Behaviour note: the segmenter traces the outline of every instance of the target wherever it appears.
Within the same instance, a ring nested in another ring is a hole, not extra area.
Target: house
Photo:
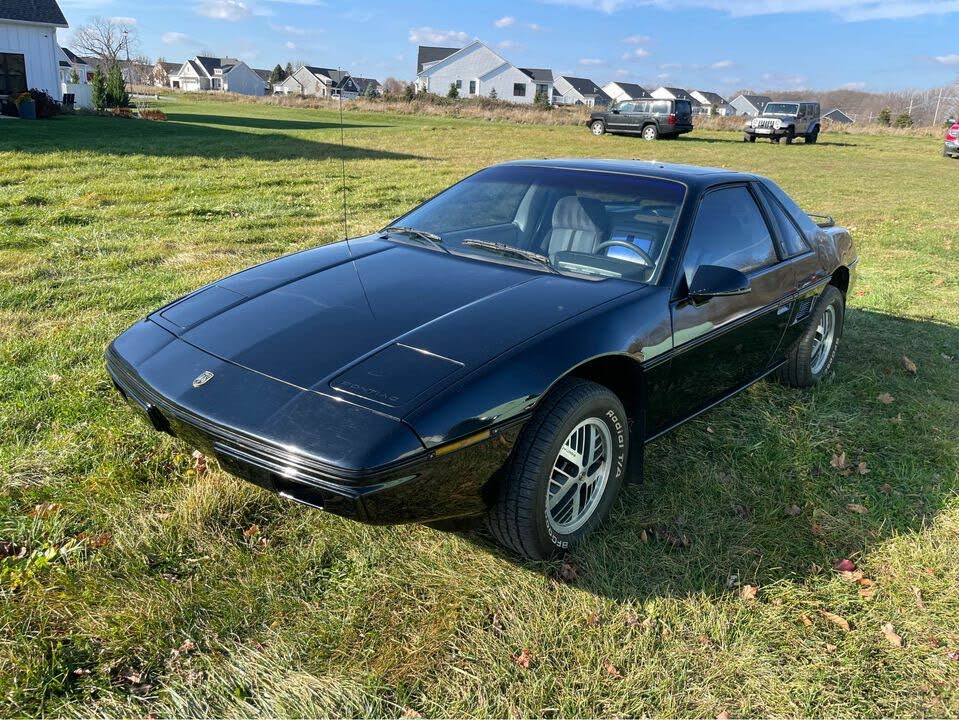
[[[611,98],[593,81],[589,79],[563,75],[556,78],[554,85],[554,104],[570,105],[605,106],[611,104]]]
[[[734,114],[733,108],[723,97],[716,93],[707,91],[695,90],[689,93],[693,99],[699,103],[699,114],[711,116],[724,116]]]
[[[520,68],[520,70],[533,80],[535,85],[534,96],[541,94],[546,98],[547,102],[552,102],[554,83],[554,78],[552,70],[548,69],[530,68]]]
[[[644,88],[637,84],[625,82],[610,82],[603,86],[602,90],[615,102],[630,100],[647,99],[653,97]]]
[[[358,97],[359,93],[355,82],[347,71],[304,65],[299,68],[291,75],[281,82],[276,84],[273,90],[274,94],[281,94],[286,95],[295,94],[304,96],[352,99]]]
[[[493,97],[520,104],[531,104],[534,100],[538,87],[549,91],[551,72],[532,69],[525,71],[513,65],[479,40],[475,40],[464,47],[445,54],[450,48],[420,48],[417,65],[418,69],[415,85],[417,92],[430,92],[442,95],[447,94],[451,86],[455,86],[461,97]]]
[[[351,78],[357,89],[358,96],[362,97],[366,95],[370,92],[370,87],[372,87],[372,91],[377,95],[381,95],[383,91],[382,85],[376,79],[351,76]]]
[[[698,102],[685,90],[681,88],[661,86],[651,92],[652,97],[656,99],[677,100],[686,100],[692,102]]]
[[[175,63],[159,61],[154,64],[150,74],[153,84],[162,87],[171,87],[170,77],[175,74],[182,67],[183,63]]]
[[[0,100],[8,99],[33,88],[45,91],[58,101],[62,99],[60,60],[64,57],[58,45],[56,34],[58,28],[67,28],[68,24],[56,0],[0,0]]]
[[[176,73],[169,75],[171,87],[193,92],[202,91],[221,91],[256,96],[265,95],[265,87],[263,79],[243,61],[233,58],[217,58],[205,56],[197,56],[185,62]]]
[[[765,107],[772,100],[767,96],[741,94],[729,102],[735,114],[754,117],[762,114]]]
[[[79,56],[67,48],[60,48],[61,56],[59,64],[60,68],[60,77],[61,83],[71,83],[75,71],[78,80],[78,84],[88,84],[92,79],[94,68],[88,59]]]
[[[253,68],[253,72],[264,82],[264,92],[267,94],[272,94],[272,70],[264,69],[259,69]]]
[[[855,122],[855,119],[838,108],[836,108],[821,116],[825,119],[843,124],[851,124]]]

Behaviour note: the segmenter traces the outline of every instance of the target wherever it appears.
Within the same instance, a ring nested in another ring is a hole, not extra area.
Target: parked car
[[[959,122],[956,122],[946,131],[943,152],[943,156],[948,157],[959,158]]]
[[[644,140],[655,140],[660,138],[674,137],[691,132],[693,128],[691,103],[687,100],[629,100],[616,103],[605,110],[592,112],[587,125],[595,136],[607,133],[639,134]]]
[[[821,126],[820,103],[803,101],[799,102],[788,102],[771,102],[766,105],[761,115],[746,121],[744,128],[744,142],[755,142],[757,137],[767,137],[776,144],[783,138],[787,144],[792,144],[795,138],[802,137],[808,145],[817,142]]]
[[[818,224],[767,178],[725,170],[635,161],[573,159],[511,162],[484,169],[451,187],[377,233],[300,252],[233,274],[155,311],[116,338],[106,351],[107,369],[122,397],[155,428],[215,456],[225,470],[298,502],[367,523],[430,523],[484,515],[494,537],[521,556],[544,559],[568,549],[604,521],[623,483],[641,479],[644,445],[774,372],[791,386],[810,387],[830,372],[842,334],[846,299],[853,286],[858,258],[848,231],[827,222]]]

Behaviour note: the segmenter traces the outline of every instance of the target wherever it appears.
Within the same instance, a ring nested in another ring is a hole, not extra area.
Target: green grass
[[[523,126],[464,120],[347,114],[350,234],[372,230],[465,174],[501,159],[555,156],[654,158],[756,171],[772,177],[809,210],[829,213],[852,229],[863,259],[835,372],[811,393],[764,382],[650,447],[645,485],[627,488],[606,527],[572,555],[579,576],[571,584],[556,580],[558,566],[516,563],[479,535],[451,535],[416,526],[372,528],[292,505],[218,471],[195,466],[189,449],[140,425],[112,389],[101,362],[107,342],[146,312],[210,280],[262,260],[342,237],[337,117],[327,112],[180,100],[166,104],[169,123],[85,117],[0,125],[0,538],[25,549],[25,557],[0,560],[0,716],[399,715],[409,708],[427,716],[716,716],[959,716],[959,612],[959,218],[955,210],[955,169],[933,139],[825,134],[818,146],[743,145],[737,133],[699,132],[675,143],[592,136],[584,128]],[[875,584],[871,598],[831,568],[839,558],[851,558]],[[829,465],[839,446],[869,473],[842,475]],[[755,601],[742,598],[736,582],[760,587]],[[904,640],[897,648],[881,632],[887,621]],[[510,659],[526,647],[533,658],[527,669]],[[40,502],[63,506],[38,517],[30,514]],[[826,620],[823,611],[845,617],[849,632]],[[667,538],[686,534],[690,547],[675,549]],[[915,377],[903,370],[903,354],[919,365]]]

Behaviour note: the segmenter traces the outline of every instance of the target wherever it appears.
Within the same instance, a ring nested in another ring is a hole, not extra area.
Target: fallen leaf
[[[649,539],[647,533],[645,529],[642,529],[640,535],[640,539],[643,544],[647,544]]]
[[[859,595],[865,600],[871,600],[875,593],[876,588],[873,585],[868,587],[862,587],[859,591]]]
[[[758,588],[755,586],[746,584],[742,588],[740,594],[742,599],[746,601],[751,601],[756,599],[758,591]]]
[[[58,503],[42,503],[36,505],[28,514],[30,517],[41,518],[51,517],[60,513],[63,507]]]
[[[900,412],[896,417],[889,418],[889,422],[898,425],[902,423],[902,416]]]
[[[100,549],[109,544],[112,538],[112,533],[106,532],[91,535],[84,532],[81,532],[77,537],[78,541],[85,543],[90,549]]]
[[[917,365],[908,357],[904,355],[902,358],[902,362],[903,366],[907,373],[914,375],[916,375],[918,370]]]
[[[850,629],[850,625],[846,619],[838,615],[822,610],[820,612],[825,619],[848,632]]]
[[[825,646],[826,650],[831,653],[836,651],[838,649],[836,645],[830,643],[826,643]]]
[[[868,513],[868,508],[861,504],[855,503],[849,503],[846,507],[848,511],[859,514],[864,514]]]
[[[804,626],[811,627],[813,624],[812,620],[804,613],[800,615],[800,619]]]
[[[706,647],[711,647],[713,644],[712,639],[708,635],[700,634],[697,639],[700,644]]]
[[[784,513],[786,516],[793,517],[800,515],[802,512],[802,508],[796,504],[792,504],[787,506],[784,510]]]
[[[0,558],[22,556],[26,550],[10,541],[0,541]]]
[[[723,710],[716,716],[716,720],[730,720],[730,714],[727,710]]]
[[[711,426],[707,426],[706,431],[707,433],[712,434],[715,432]]]
[[[523,648],[518,654],[511,655],[511,658],[515,664],[524,669],[529,669],[533,656],[527,648]]]
[[[878,395],[877,398],[881,403],[888,405],[895,401],[894,395],[893,397],[889,392],[885,392]]]
[[[192,640],[188,639],[182,643],[178,649],[178,652],[182,654],[186,654],[195,650],[196,646]]]
[[[882,625],[882,631],[887,640],[893,645],[897,647],[902,647],[903,642],[901,636],[895,632],[894,626],[888,622]]]
[[[194,463],[193,468],[197,476],[205,474],[209,468],[206,456],[200,450],[193,450],[192,456]]]
[[[594,611],[587,616],[585,621],[587,626],[594,627],[600,625],[600,616],[598,612]]]
[[[846,469],[847,465],[846,453],[843,451],[839,454],[833,454],[830,464],[832,467],[838,470],[842,470]]]
[[[59,383],[62,379],[61,375],[54,373],[52,373],[47,376],[48,381],[53,385]]]
[[[73,669],[72,673],[74,676],[81,677],[88,676],[92,673],[89,669],[81,667]]]
[[[613,663],[606,659],[603,666],[606,671],[610,676],[617,677],[621,677],[621,674],[619,670]]]
[[[558,579],[567,583],[574,583],[578,579],[579,569],[575,563],[568,559],[564,559],[560,567],[557,572]]]
[[[893,490],[892,486],[888,483],[884,483],[880,486],[879,490],[885,494],[890,494]]]
[[[865,587],[871,587],[875,586],[875,582],[869,578],[863,577],[858,579],[858,585]]]
[[[851,572],[856,570],[856,566],[854,562],[849,559],[843,559],[834,564],[834,569],[840,572]]]
[[[856,472],[860,475],[866,475],[869,471],[865,462],[860,460],[856,467]]]
[[[925,609],[925,605],[922,596],[920,588],[913,586],[911,589],[913,593],[916,600],[917,607],[920,609]]]
[[[820,537],[824,534],[824,530],[821,524],[814,522],[810,528],[811,533],[815,536]]]
[[[131,684],[137,685],[142,683],[143,679],[142,673],[133,669],[126,669],[120,676],[121,679]]]
[[[258,524],[254,524],[242,532],[245,539],[250,539],[254,537],[260,533],[261,529]]]
[[[406,720],[415,720],[423,717],[419,712],[412,708],[406,707],[400,717]]]

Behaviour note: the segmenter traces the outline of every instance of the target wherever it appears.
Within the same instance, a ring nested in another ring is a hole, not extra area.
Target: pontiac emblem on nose
[[[214,377],[213,373],[209,371],[205,371],[193,380],[192,385],[194,388],[198,388],[205,384]]]

